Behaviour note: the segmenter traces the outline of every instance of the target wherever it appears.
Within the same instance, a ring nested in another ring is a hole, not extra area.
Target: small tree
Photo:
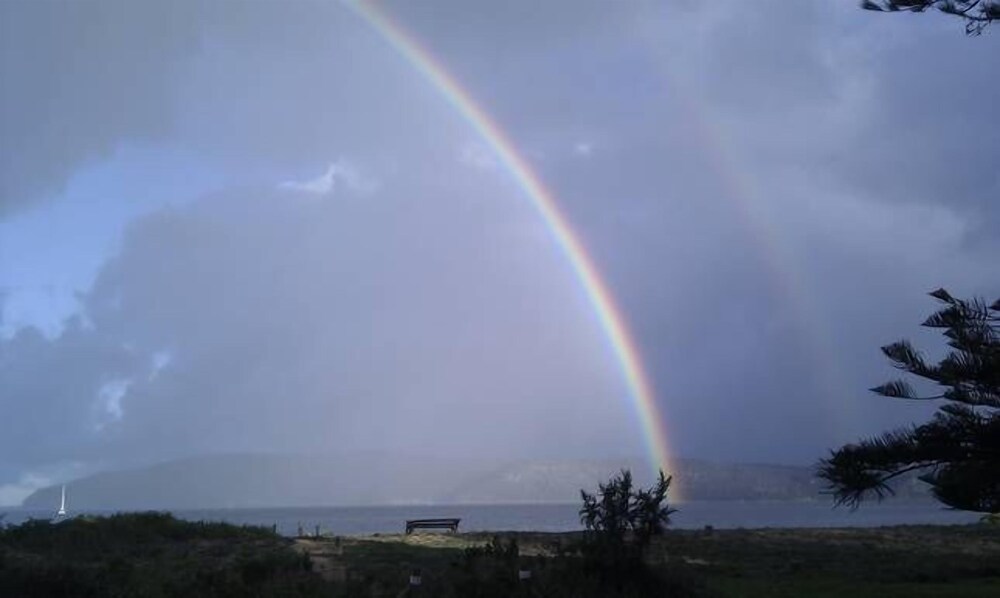
[[[909,472],[922,472],[920,479],[929,484],[936,498],[945,504],[958,509],[982,512],[1000,512],[1000,299],[989,306],[979,299],[965,301],[954,298],[944,289],[930,293],[945,306],[926,320],[922,325],[942,330],[952,350],[937,364],[931,364],[905,340],[881,348],[896,368],[937,384],[945,390],[937,394],[921,395],[906,380],[896,380],[872,389],[876,394],[897,399],[923,401],[946,401],[930,422],[885,433],[880,436],[842,447],[820,462],[818,475],[827,481],[837,503],[855,507],[866,497],[874,496],[880,500],[892,492],[889,481]]]
[[[583,505],[579,512],[582,522],[591,538],[607,545],[620,546],[630,541],[641,550],[647,545],[653,536],[661,534],[670,522],[670,515],[676,511],[667,504],[667,495],[672,478],[665,476],[661,469],[655,485],[648,489],[635,489],[630,470],[624,469],[605,484],[599,484],[597,495],[581,490]]]
[[[862,0],[861,5],[863,9],[881,12],[912,12],[919,13],[931,9],[935,9],[943,13],[960,17],[966,21],[966,33],[972,35],[978,35],[994,20],[1000,19],[1000,1],[994,0]]]

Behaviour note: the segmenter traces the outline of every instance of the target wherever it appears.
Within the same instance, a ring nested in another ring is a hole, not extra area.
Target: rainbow
[[[632,401],[637,411],[650,460],[654,468],[669,472],[675,471],[667,441],[663,418],[658,406],[655,394],[635,343],[609,289],[565,215],[561,211],[554,195],[546,187],[501,128],[475,99],[435,57],[400,25],[374,3],[362,0],[347,3],[441,94],[446,101],[453,106],[492,150],[499,161],[512,176],[539,214],[567,259],[590,303],[615,356]]]
[[[774,223],[758,184],[750,170],[740,165],[725,132],[715,119],[709,118],[688,89],[689,85],[679,74],[663,67],[660,75],[669,85],[673,100],[679,103],[687,124],[695,129],[691,137],[713,162],[713,171],[726,192],[721,196],[728,200],[743,226],[755,243],[755,247],[769,273],[771,285],[787,309],[788,315],[816,369],[817,382],[827,395],[825,420],[830,430],[835,432],[853,428],[849,423],[859,418],[855,405],[840,398],[854,395],[854,391],[843,382],[849,380],[839,352],[835,347],[829,321],[803,274],[805,269],[796,256],[782,240],[782,232]],[[663,66],[669,64],[669,58],[660,54],[664,48],[650,42],[649,52],[657,59],[652,64]]]

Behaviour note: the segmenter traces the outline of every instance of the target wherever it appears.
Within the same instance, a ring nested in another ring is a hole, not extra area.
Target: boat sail
[[[66,504],[66,486],[62,484],[61,495],[61,499],[60,506],[57,512],[57,516],[61,517],[65,517],[67,515]]]

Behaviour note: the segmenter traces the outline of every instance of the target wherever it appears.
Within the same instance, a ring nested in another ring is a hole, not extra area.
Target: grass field
[[[136,514],[99,518],[80,518],[60,523],[36,522],[0,529],[0,596],[80,597],[95,596],[356,596],[375,597],[400,595],[414,569],[421,570],[423,596],[481,597],[520,595],[524,588],[516,579],[518,568],[533,571],[532,596],[651,596],[915,598],[1000,596],[1000,527],[989,525],[959,526],[912,526],[864,529],[671,530],[651,547],[646,559],[657,589],[610,591],[592,584],[594,570],[587,571],[581,558],[564,549],[580,539],[580,534],[504,533],[488,548],[495,535],[478,533],[287,539],[260,528],[182,522],[164,514]],[[517,553],[504,551],[512,539],[518,546]]]
[[[79,517],[57,523],[39,520],[0,529],[0,596],[24,598],[94,598],[140,596],[152,598],[175,596],[196,597],[237,596],[330,596],[330,587],[312,572],[308,558],[291,550],[291,542],[262,528],[242,527],[219,523],[195,523],[180,521],[165,513],[138,513],[103,517]]]
[[[708,531],[674,530],[654,546],[649,559],[653,566],[668,567],[698,581],[699,594],[724,597],[872,597],[887,598],[1000,596],[1000,528],[989,526],[904,526],[887,528],[726,530]],[[377,585],[400,587],[411,569],[420,568],[427,577],[445,576],[464,548],[482,545],[490,539],[490,534],[433,535],[389,536],[343,539],[340,560],[355,579],[365,579]],[[557,545],[573,541],[574,534],[506,533],[500,537],[516,539],[524,555],[535,557],[554,554]]]

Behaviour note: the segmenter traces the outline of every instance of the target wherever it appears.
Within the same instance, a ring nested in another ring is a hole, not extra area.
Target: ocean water
[[[279,532],[286,535],[296,534],[299,529],[312,534],[318,525],[321,532],[342,535],[359,535],[377,533],[402,533],[407,519],[442,517],[461,517],[460,531],[569,531],[581,529],[577,512],[579,504],[569,504],[467,505],[352,507],[260,508],[181,510],[172,511],[177,517],[195,521],[213,521],[266,526],[276,525]],[[699,501],[682,503],[672,519],[672,527],[694,529],[710,525],[716,528],[807,527],[867,527],[914,524],[967,524],[979,520],[976,514],[948,510],[933,502],[888,501],[880,504],[867,504],[855,511],[833,507],[826,501]],[[31,518],[52,518],[53,512],[15,508],[0,508],[5,523],[16,524]],[[107,514],[112,511],[88,511],[89,514]]]

